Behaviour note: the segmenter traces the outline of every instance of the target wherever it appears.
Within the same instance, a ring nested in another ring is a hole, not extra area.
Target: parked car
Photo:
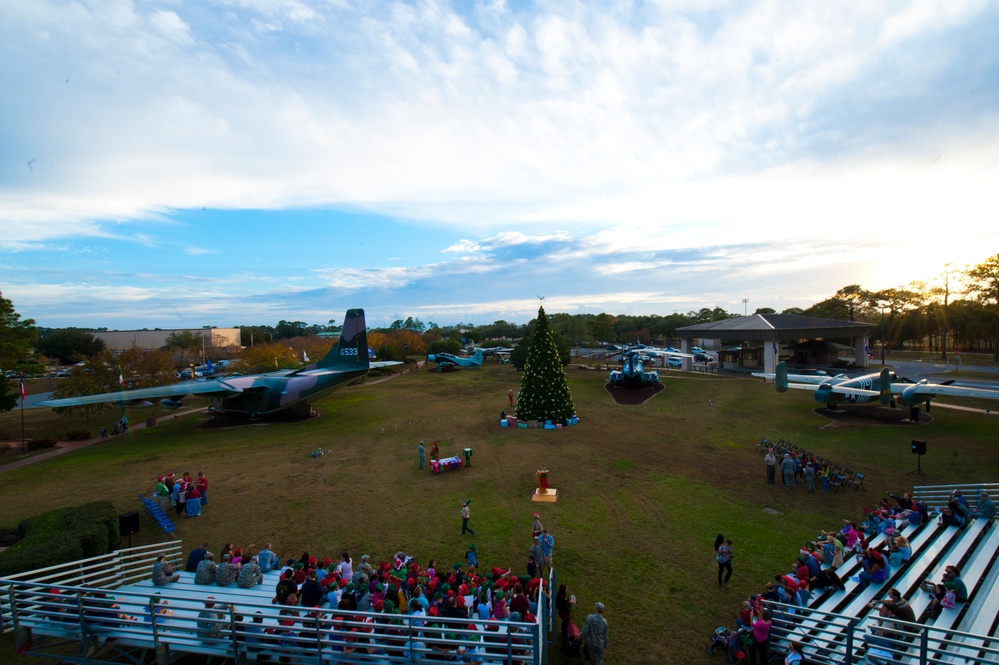
[[[682,358],[674,356],[669,356],[666,360],[667,367],[674,368],[678,368],[682,367]]]

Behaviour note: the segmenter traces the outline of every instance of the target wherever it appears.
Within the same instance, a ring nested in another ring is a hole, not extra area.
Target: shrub
[[[58,441],[53,438],[42,438],[38,439],[34,439],[28,440],[26,444],[27,450],[36,450],[54,447],[57,445]]]
[[[70,441],[86,440],[91,438],[91,434],[89,430],[72,430],[67,433],[66,437]]]
[[[14,546],[0,554],[0,577],[54,565],[107,554],[115,549],[119,543],[118,517],[113,505],[105,500],[72,507],[61,508],[27,518],[17,526],[22,539]]]

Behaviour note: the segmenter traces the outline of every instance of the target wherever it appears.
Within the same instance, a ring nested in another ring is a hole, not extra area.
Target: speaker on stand
[[[128,537],[128,545],[131,549],[131,534],[140,532],[140,518],[138,512],[130,512],[119,515],[119,534],[123,537]]]
[[[908,473],[908,475],[915,475],[921,477],[926,477],[926,475],[921,469],[921,458],[926,454],[927,448],[927,442],[923,441],[911,440],[911,450],[912,454],[917,455],[917,470]]]

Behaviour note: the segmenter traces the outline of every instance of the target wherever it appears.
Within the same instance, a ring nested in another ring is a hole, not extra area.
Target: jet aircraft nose
[[[428,355],[428,361],[431,362],[436,362],[435,355],[431,354],[432,355]]]

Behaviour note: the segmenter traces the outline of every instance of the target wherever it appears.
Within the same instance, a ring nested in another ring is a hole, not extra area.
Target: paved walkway
[[[0,473],[20,468],[24,466],[65,454],[105,440],[99,436],[86,440],[59,442],[53,449],[14,461],[0,466]],[[171,416],[181,416],[205,411],[209,407],[205,406],[197,409],[188,409],[169,414]],[[144,421],[130,426],[128,430],[132,431],[147,428]],[[11,442],[13,447],[19,447],[20,442]]]

